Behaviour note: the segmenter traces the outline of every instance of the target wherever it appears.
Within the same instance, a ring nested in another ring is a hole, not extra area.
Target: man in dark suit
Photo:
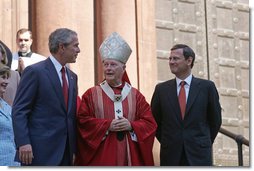
[[[29,66],[23,72],[14,102],[12,113],[15,138],[15,142],[17,147],[17,152],[16,159],[20,161],[23,165],[51,166],[58,165],[64,166],[73,164],[74,157],[76,149],[76,118],[77,80],[77,75],[65,66],[68,63],[74,63],[80,51],[77,33],[67,28],[60,28],[51,33],[48,44],[51,55],[45,60]]]
[[[192,75],[191,70],[194,64],[195,54],[189,46],[182,44],[176,44],[171,50],[169,61],[169,65],[172,73],[177,77],[157,85],[154,92],[151,103],[152,111],[158,126],[156,136],[161,145],[160,154],[160,166],[212,166],[212,145],[219,130],[221,125],[221,107],[219,101],[219,96],[215,86],[212,81],[196,78]]]

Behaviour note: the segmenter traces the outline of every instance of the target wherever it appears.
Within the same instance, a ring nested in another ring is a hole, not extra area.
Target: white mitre
[[[132,51],[130,47],[127,43],[118,33],[114,32],[104,40],[99,49],[99,51],[103,62],[106,59],[114,59],[126,64],[127,61]]]

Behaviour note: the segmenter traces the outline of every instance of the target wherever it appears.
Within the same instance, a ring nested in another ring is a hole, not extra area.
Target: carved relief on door
[[[229,1],[219,0],[156,0],[156,17],[157,49],[158,83],[175,77],[170,72],[168,64],[168,58],[170,49],[174,44],[179,43],[187,44],[194,49],[196,56],[196,60],[193,69],[194,76],[211,80],[215,82],[220,96],[220,101],[223,109],[222,113],[223,119],[223,127],[237,134],[241,134],[247,139],[249,139],[249,8],[247,0],[233,0]],[[237,155],[237,147],[235,141],[219,133],[214,144],[214,165],[236,166],[238,162]],[[244,166],[249,166],[249,148],[244,148],[243,152],[244,156]]]

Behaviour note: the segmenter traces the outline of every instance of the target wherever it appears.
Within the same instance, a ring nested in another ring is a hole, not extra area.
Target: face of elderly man
[[[110,85],[113,86],[117,86],[121,85],[121,82],[124,71],[126,66],[122,62],[112,59],[105,59],[103,62],[103,69],[105,78]]]

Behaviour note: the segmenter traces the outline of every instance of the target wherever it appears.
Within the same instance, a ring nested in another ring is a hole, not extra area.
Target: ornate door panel
[[[220,96],[220,101],[223,109],[222,113],[223,121],[223,127],[237,134],[241,134],[249,140],[249,8],[247,0],[206,0],[156,0],[156,18],[157,48],[158,82],[164,81],[175,77],[171,73],[168,64],[168,58],[170,49],[174,44],[179,43],[187,44],[194,49],[196,56],[193,72],[194,76],[211,80],[215,82]],[[237,147],[235,141],[219,133],[214,144],[214,165],[235,166],[238,164],[237,155]],[[244,165],[249,167],[249,148],[244,148]]]
[[[207,15],[208,51],[209,71],[210,79],[215,82],[219,92],[221,105],[222,105],[223,127],[224,128],[236,134],[240,134],[249,139],[249,8],[247,0],[233,0],[229,1],[217,0],[208,0],[206,5]],[[238,166],[237,147],[235,141],[219,133],[219,134],[214,145],[214,157],[215,159],[214,164],[219,165]],[[244,166],[249,166],[249,148],[244,148],[243,155],[244,153]]]
[[[174,77],[170,72],[168,60],[170,49],[174,44],[181,43],[187,44],[195,50],[196,56],[195,63],[193,69],[193,74],[197,77],[206,78],[208,77],[207,62],[206,39],[204,1],[202,0],[156,0],[156,23],[157,43],[158,81],[163,81]]]

